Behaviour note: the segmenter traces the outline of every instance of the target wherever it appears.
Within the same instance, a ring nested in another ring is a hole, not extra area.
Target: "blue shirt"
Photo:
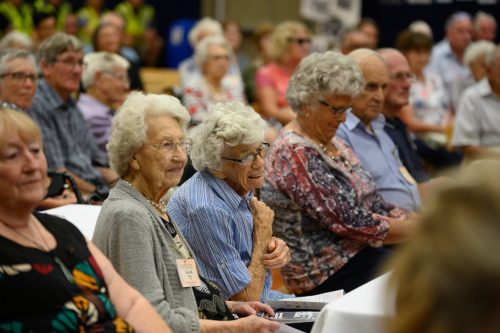
[[[378,191],[386,201],[397,206],[410,210],[415,211],[419,209],[421,205],[421,201],[417,186],[416,184],[410,184],[403,176],[399,170],[402,165],[397,148],[392,140],[384,130],[385,120],[385,116],[381,114],[370,123],[373,133],[367,129],[364,123],[352,113],[349,113],[345,123],[341,124],[336,135],[348,144],[355,153],[363,166],[371,175],[374,179],[378,187]]]
[[[252,191],[243,197],[239,196],[225,181],[217,178],[207,170],[195,174],[174,193],[168,204],[168,210],[197,257],[199,265],[205,278],[216,284],[228,300],[233,296],[248,286],[252,278],[248,269],[253,249],[253,219],[249,201],[253,195]],[[271,269],[267,269],[263,291],[260,300],[285,298],[286,296],[276,291],[270,290],[272,283]]]

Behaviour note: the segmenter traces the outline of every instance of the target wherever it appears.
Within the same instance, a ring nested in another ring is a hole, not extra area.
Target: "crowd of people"
[[[125,0],[110,12],[102,13],[102,0],[90,0],[75,14],[69,1],[36,0],[33,7],[21,0],[6,0],[0,4],[0,15],[11,23],[0,41],[0,244],[0,328],[12,331],[131,332],[269,332],[279,329],[278,323],[254,316],[256,312],[274,313],[265,301],[343,290],[348,293],[394,267],[393,286],[402,292],[395,298],[399,312],[427,322],[432,315],[407,304],[422,304],[406,280],[433,291],[425,301],[446,304],[440,297],[452,297],[429,284],[434,280],[457,289],[466,270],[457,268],[439,276],[441,260],[447,264],[456,246],[470,246],[457,253],[488,255],[474,248],[482,239],[488,247],[497,231],[488,224],[499,223],[493,198],[498,193],[498,163],[483,160],[500,158],[500,98],[500,52],[496,43],[496,20],[489,13],[453,13],[444,24],[446,37],[434,46],[432,30],[424,21],[414,22],[398,35],[394,48],[377,48],[380,31],[376,22],[367,18],[345,32],[336,50],[312,53],[312,31],[303,22],[264,23],[255,30],[256,60],[241,53],[242,30],[237,21],[218,22],[210,18],[200,19],[188,34],[194,54],[179,64],[181,96],[145,94],[138,74],[142,65],[156,64],[163,42],[155,30],[155,10],[140,0]],[[101,209],[91,242],[68,222],[40,211],[77,202],[75,191],[99,194]],[[63,172],[74,180],[75,188],[62,189],[60,195],[46,198],[50,171]],[[426,326],[408,319],[389,324],[394,333]],[[448,168],[460,166],[472,175],[460,180],[439,175]],[[426,275],[421,271],[438,246],[434,241],[447,245]],[[273,290],[272,269],[279,269],[285,289]],[[469,225],[476,216],[485,220],[476,228]],[[485,283],[484,294],[497,289]],[[448,231],[461,245],[446,239]],[[456,221],[463,230],[452,233]],[[464,198],[482,203],[478,208]],[[455,204],[464,211],[454,213]]]

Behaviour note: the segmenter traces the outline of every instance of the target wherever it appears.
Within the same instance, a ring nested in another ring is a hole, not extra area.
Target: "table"
[[[101,208],[101,205],[97,205],[71,204],[47,210],[43,212],[49,214],[60,217],[66,219],[77,227],[87,239],[91,240]]]
[[[395,311],[394,302],[394,298],[386,295],[387,286],[391,273],[390,272],[358,288],[341,298],[325,306],[321,311],[320,315],[313,326],[312,333],[358,333],[362,332],[381,333],[385,331],[383,328],[383,321],[389,316],[394,315]],[[392,299],[392,301],[387,300]]]

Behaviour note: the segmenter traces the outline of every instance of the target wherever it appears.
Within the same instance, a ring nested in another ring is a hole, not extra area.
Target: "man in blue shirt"
[[[347,117],[346,122],[340,125],[337,136],[348,144],[353,149],[364,168],[368,170],[376,182],[379,192],[386,201],[397,206],[414,211],[418,210],[421,205],[421,200],[417,185],[400,160],[396,145],[384,130],[385,122],[385,117],[382,112],[386,92],[390,79],[385,60],[377,52],[366,49],[359,49],[348,54],[358,65],[362,71],[366,83],[366,87],[362,94],[352,100],[353,110]]]

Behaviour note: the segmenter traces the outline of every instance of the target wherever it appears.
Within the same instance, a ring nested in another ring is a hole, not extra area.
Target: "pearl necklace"
[[[151,200],[148,200],[150,204],[165,214],[167,214],[167,209],[166,205],[163,201],[159,201],[162,203],[163,207],[163,208],[157,203]],[[128,185],[135,188],[132,184],[127,181],[123,179],[124,182]]]

